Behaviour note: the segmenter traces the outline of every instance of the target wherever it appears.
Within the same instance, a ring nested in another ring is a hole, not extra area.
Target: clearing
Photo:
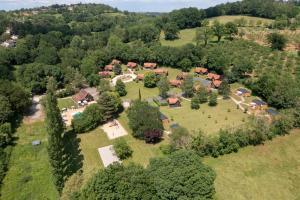
[[[300,130],[295,130],[289,135],[276,138],[272,141],[269,141],[262,145],[254,147],[252,146],[240,149],[238,153],[234,153],[217,158],[206,158],[205,163],[211,166],[217,173],[215,184],[218,199],[230,200],[235,199],[243,200],[252,199],[277,200],[286,199],[300,199],[300,145]]]
[[[182,46],[186,44],[191,43],[195,44],[196,28],[192,29],[185,29],[180,31],[179,35],[179,39],[174,40],[170,41],[171,40],[165,40],[164,37],[164,33],[162,32],[160,36],[160,41],[163,46],[167,46],[176,47]]]
[[[246,20],[245,21],[248,23],[245,25],[250,25],[250,23],[253,23],[254,26],[256,26],[257,21],[261,21],[263,23],[260,25],[264,25],[272,23],[274,20],[264,18],[248,16],[244,15],[231,15],[233,16],[228,15],[224,15],[224,16],[215,17],[211,18],[209,18],[210,24],[211,25],[213,21],[218,20],[219,22],[224,24],[228,22],[233,22],[242,18]]]

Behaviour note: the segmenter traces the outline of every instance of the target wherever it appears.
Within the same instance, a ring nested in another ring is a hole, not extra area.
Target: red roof
[[[168,71],[163,69],[157,69],[153,70],[154,73],[158,75],[164,74],[168,74]]]
[[[152,68],[153,69],[157,67],[157,64],[155,63],[144,63],[144,67],[147,68]]]
[[[104,69],[106,71],[112,71],[113,69],[113,65],[106,65]]]
[[[121,63],[122,62],[116,59],[113,59],[111,63],[111,65],[117,65]]]
[[[219,86],[223,83],[222,82],[221,80],[213,80],[213,84],[216,88],[221,87]]]
[[[103,71],[99,72],[99,75],[103,77],[110,77],[111,76],[111,72],[109,71]]]
[[[194,72],[197,73],[207,73],[208,71],[208,69],[206,68],[199,67],[195,68]]]
[[[133,62],[128,62],[127,67],[132,68],[136,68],[137,67],[137,63]]]
[[[82,101],[86,99],[89,94],[89,93],[84,90],[80,90],[77,94],[73,95],[72,98],[77,104],[78,101]]]
[[[168,98],[168,103],[171,105],[177,104],[179,101],[179,99],[175,97],[170,97],[172,98]]]
[[[182,83],[182,81],[178,80],[170,80],[170,83],[172,86],[176,86],[177,87],[181,85]]]
[[[137,78],[140,80],[144,79],[144,74],[139,74],[138,73]]]
[[[217,74],[212,73],[208,73],[208,76],[207,74],[208,79],[215,80],[220,80],[221,76]]]

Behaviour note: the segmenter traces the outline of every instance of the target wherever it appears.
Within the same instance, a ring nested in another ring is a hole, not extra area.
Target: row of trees
[[[203,164],[201,159],[198,155],[191,151],[179,151],[165,157],[152,159],[149,165],[146,169],[138,165],[133,164],[126,167],[120,164],[114,164],[96,174],[81,191],[77,192],[72,195],[73,199],[127,199],[142,199],[146,200],[163,199],[213,199],[215,192],[214,186],[213,184],[216,176],[213,170],[207,166]]]

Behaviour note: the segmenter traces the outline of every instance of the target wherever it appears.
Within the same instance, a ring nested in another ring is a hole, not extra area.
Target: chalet
[[[168,76],[168,71],[164,69],[154,69],[153,72],[157,75],[164,75]]]
[[[160,119],[165,127],[166,126],[168,125],[170,121],[168,117],[162,113],[160,111]]]
[[[248,90],[244,88],[240,88],[238,89],[237,89],[236,93],[238,96],[249,97],[251,96],[251,92]]]
[[[72,96],[72,98],[76,103],[80,103],[84,101],[91,102],[89,101],[93,101],[93,96],[89,93],[86,91],[82,89],[78,92],[78,93]]]
[[[170,107],[174,108],[177,107],[181,107],[181,105],[180,100],[176,97],[169,97],[171,98],[167,98],[169,99],[167,100]]]
[[[138,80],[143,80],[144,78],[144,74],[138,74],[137,77]]]
[[[144,63],[144,69],[152,69],[152,70],[157,68],[157,63]]]
[[[180,87],[182,83],[182,81],[180,80],[170,80],[169,82],[171,86],[176,87]]]
[[[222,81],[220,80],[213,80],[212,82],[212,86],[215,88],[219,88],[222,83]]]
[[[111,63],[111,65],[117,65],[121,64],[121,61],[117,60],[118,59],[113,59]]]
[[[200,74],[204,75],[208,74],[208,69],[206,68],[198,67],[196,68],[195,68],[194,72],[198,74]]]
[[[252,104],[250,104],[253,109],[258,110],[266,110],[268,107],[267,103],[263,101],[258,99],[254,99],[251,103]]]
[[[112,65],[106,65],[104,69],[104,71],[113,71],[114,66]]]
[[[133,62],[128,62],[127,65],[128,68],[133,69],[134,69],[138,66],[137,63]]]
[[[110,78],[112,74],[112,72],[110,71],[101,71],[100,73],[99,71],[99,76],[101,76],[103,78]]]
[[[220,80],[221,79],[221,75],[216,74],[212,73],[208,73],[207,75],[207,79],[212,80]]]
[[[187,78],[188,74],[187,72],[182,72],[176,76],[176,79],[179,80],[185,80]]]

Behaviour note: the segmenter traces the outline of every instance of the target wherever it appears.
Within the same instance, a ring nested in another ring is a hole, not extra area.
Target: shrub
[[[12,131],[11,124],[9,123],[5,123],[1,125],[0,126],[0,148],[3,148],[9,144],[12,140]]]
[[[72,127],[75,133],[83,133],[91,130],[95,128],[101,123],[104,121],[103,116],[103,114],[99,105],[97,104],[92,104],[86,108],[82,114],[72,119]]]
[[[117,80],[115,88],[116,92],[122,97],[122,96],[126,96],[127,92],[126,90],[126,86],[120,79],[118,80]]]
[[[213,91],[209,97],[209,106],[216,106],[217,104],[217,94],[215,93]]]
[[[148,88],[151,88],[156,87],[157,81],[158,81],[156,76],[155,73],[151,72],[149,72],[145,74],[144,81],[144,86]]]
[[[162,134],[163,134],[161,129],[155,129],[153,130],[146,130],[144,133],[144,138],[146,143],[155,143],[159,142],[162,136]]]
[[[132,150],[125,140],[122,138],[118,139],[117,139],[114,144],[114,149],[118,157],[122,160],[126,159],[132,156],[133,151]]]

